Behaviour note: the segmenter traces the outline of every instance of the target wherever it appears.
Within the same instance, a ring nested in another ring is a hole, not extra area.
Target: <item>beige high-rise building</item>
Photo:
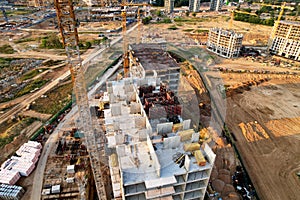
[[[284,57],[288,58],[293,60],[300,61],[300,22],[284,21],[280,21],[275,31],[275,35],[271,42],[270,51],[271,54],[275,54]]]
[[[174,4],[175,0],[165,0],[164,6],[166,11],[168,12],[166,13],[173,13],[174,9]]]
[[[219,28],[212,28],[211,30],[210,28],[207,44],[207,50],[208,50],[215,53],[220,56],[227,58],[234,58],[239,56],[239,53],[242,46],[243,35],[241,34],[236,33],[233,31],[224,30]]]
[[[201,0],[189,0],[189,11],[192,12],[199,12],[200,8],[200,6]]]
[[[210,3],[210,10],[213,11],[217,11],[221,10],[222,7],[224,3],[224,0],[211,0]]]

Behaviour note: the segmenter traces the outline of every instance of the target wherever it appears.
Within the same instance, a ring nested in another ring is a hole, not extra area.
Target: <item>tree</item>
[[[185,11],[187,12],[185,13],[187,17],[189,16],[190,12],[189,11]]]
[[[41,40],[41,46],[42,48],[57,49],[63,48],[63,44],[60,42],[59,38],[55,33],[51,33],[49,36]]]
[[[152,18],[153,17],[149,16],[144,18],[143,17],[142,22],[144,24],[149,24]]]
[[[158,10],[157,9],[156,14],[158,17],[162,17],[162,14],[160,10]]]
[[[91,42],[87,41],[86,40],[85,47],[87,49],[91,48],[92,45]]]
[[[193,17],[196,17],[196,13],[194,11],[192,14]]]

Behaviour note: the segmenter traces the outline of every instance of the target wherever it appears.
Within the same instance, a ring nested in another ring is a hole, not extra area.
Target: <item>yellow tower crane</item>
[[[74,13],[72,0],[54,0],[54,3],[56,11],[59,29],[66,52],[67,56],[67,59],[73,83],[77,106],[78,106],[79,119],[77,125],[78,129],[84,133],[85,142],[89,156],[97,192],[99,199],[103,200],[107,199],[107,196],[105,188],[106,182],[106,177],[103,176],[102,172],[105,168],[105,165],[107,161],[105,154],[105,142],[106,140],[105,135],[101,128],[93,121],[89,107],[86,85],[84,79],[84,73],[78,45],[79,41],[77,29],[78,25],[79,25]],[[80,197],[84,199],[84,194]]]
[[[276,31],[279,25],[279,23],[283,15],[284,11],[284,9],[294,10],[294,7],[286,6],[286,2],[283,2],[281,6],[277,5],[266,4],[262,3],[261,4],[259,3],[253,3],[256,4],[263,6],[267,6],[271,7],[280,8],[280,12],[277,19],[274,23],[274,25],[271,32],[270,37],[268,41],[268,42],[267,46],[268,52],[271,46],[276,33]]]
[[[124,6],[124,9],[121,14],[122,18],[122,26],[123,44],[123,59],[124,59],[123,63],[124,73],[124,77],[128,77],[129,73],[129,62],[128,47],[128,43],[126,33],[127,28],[126,25],[126,7],[133,6],[147,6],[150,4],[144,3],[127,3],[126,1],[122,3],[121,2],[121,6]],[[141,24],[140,11],[138,7],[138,17],[137,15],[138,24],[137,43],[140,43],[141,31]]]

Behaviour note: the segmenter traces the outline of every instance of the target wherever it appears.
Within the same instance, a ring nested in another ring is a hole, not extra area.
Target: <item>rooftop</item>
[[[128,47],[132,50],[134,57],[137,57],[145,70],[145,71],[152,70],[166,70],[172,68],[179,68],[178,64],[176,62],[167,52],[163,50],[159,44],[153,43],[144,43],[140,44],[133,44]]]
[[[280,23],[292,25],[300,26],[300,22],[298,21],[289,21],[281,20]]]
[[[224,36],[231,37],[229,36],[239,37],[243,37],[243,35],[235,32],[232,30],[228,30],[220,28],[214,27],[216,28],[211,28],[210,30],[216,33],[219,33]]]

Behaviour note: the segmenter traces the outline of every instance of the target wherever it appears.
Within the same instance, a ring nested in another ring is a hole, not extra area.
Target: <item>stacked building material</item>
[[[26,146],[25,144],[21,146],[16,152],[16,153],[18,156],[22,156],[28,154],[34,154],[38,156],[40,155],[40,149],[34,148],[35,147]]]
[[[55,194],[60,193],[60,188],[61,190],[60,185],[53,185],[51,189],[51,193]]]
[[[75,165],[68,165],[67,168],[67,173],[70,173],[74,174],[75,172]]]
[[[24,192],[25,192],[23,188],[19,186],[15,186],[4,184],[0,184],[0,199],[6,199],[17,200],[21,199],[24,194]]]
[[[42,147],[41,143],[34,141],[29,141],[26,143],[24,143],[24,146],[27,146],[32,147],[38,149],[42,149]]]
[[[12,185],[16,183],[21,176],[20,176],[19,172],[11,170],[1,169],[0,170],[0,183],[2,183]]]
[[[195,152],[194,150],[194,155],[198,165],[201,166],[205,166],[206,165],[206,161],[201,151],[202,150],[196,150]]]
[[[19,172],[21,176],[27,176],[31,174],[35,167],[35,164],[31,162],[23,161],[18,161],[20,162],[16,162],[16,164],[13,168],[13,170],[14,170]]]
[[[183,149],[184,147],[184,151],[195,151],[200,149],[200,144],[198,143],[185,143]]]
[[[15,184],[20,177],[21,176],[27,176],[31,174],[35,167],[35,165],[38,160],[42,146],[41,144],[37,142],[29,141],[21,146],[16,152],[17,156],[13,156],[2,164],[0,169],[2,174],[0,177],[0,183],[13,184]]]
[[[178,132],[178,134],[180,137],[182,142],[185,141],[193,139],[192,138],[193,133],[194,135],[194,131],[193,129],[189,129],[187,130],[186,130]]]

